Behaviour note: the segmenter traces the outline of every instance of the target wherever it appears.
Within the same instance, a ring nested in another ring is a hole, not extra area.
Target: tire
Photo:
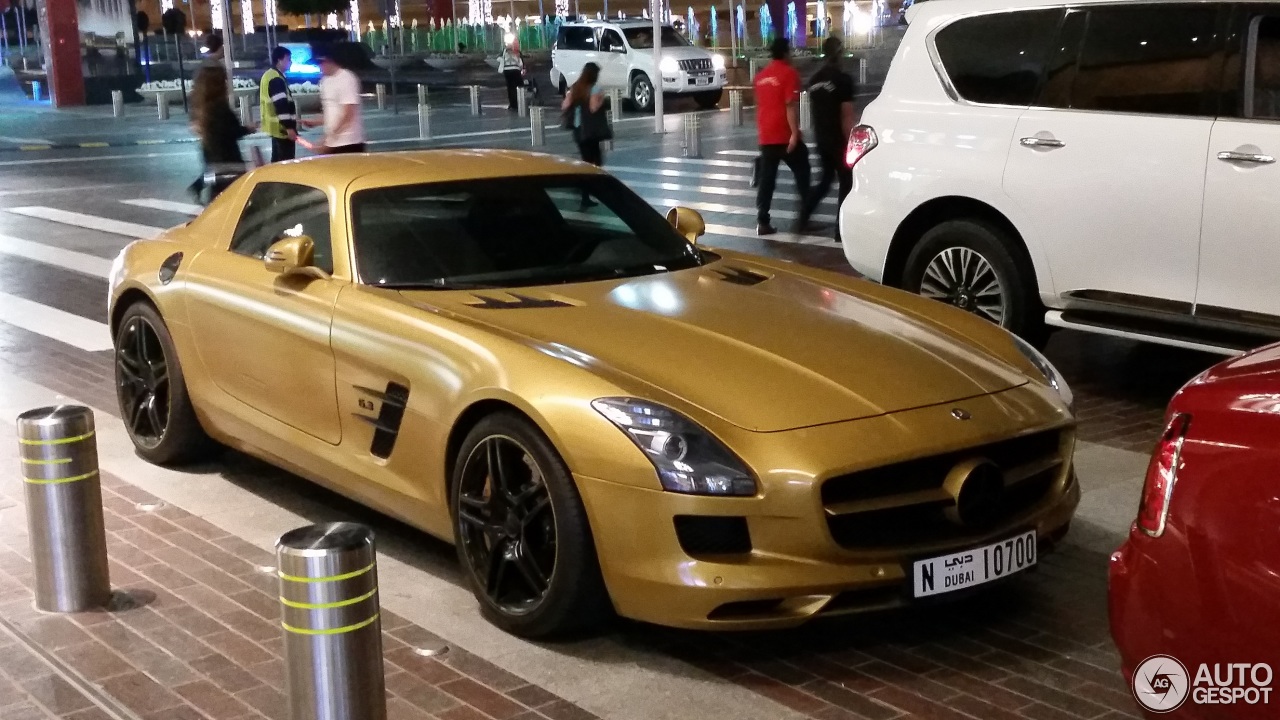
[[[156,308],[147,302],[135,302],[123,312],[114,341],[117,398],[126,429],[138,455],[149,462],[160,465],[179,465],[206,460],[219,448],[201,426],[192,404],[171,335]],[[164,380],[158,379],[157,364],[164,369]]]
[[[558,85],[558,91],[559,95],[563,97],[567,94],[568,88],[565,78],[562,73],[559,78]]]
[[[923,234],[908,257],[901,283],[903,289],[946,302],[996,323],[1033,343],[1044,342],[1044,310],[1038,298],[1034,271],[1015,240],[1006,231],[980,219],[963,218],[941,222]]]
[[[722,99],[723,94],[723,90],[716,90],[696,94],[695,101],[700,109],[711,109],[716,107]]]
[[[548,440],[531,422],[513,413],[496,413],[481,420],[465,438],[453,465],[450,501],[459,560],[484,617],[499,628],[518,637],[537,639],[595,630],[608,616],[611,609],[584,506],[567,467]],[[508,479],[497,485],[509,492],[496,492],[492,478],[494,463]]]
[[[650,79],[645,73],[640,72],[633,75],[630,83],[629,98],[637,110],[641,112],[651,112],[654,108],[654,88]]]

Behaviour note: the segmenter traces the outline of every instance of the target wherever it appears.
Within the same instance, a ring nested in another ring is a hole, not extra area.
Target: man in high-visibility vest
[[[500,70],[505,80],[509,105],[509,110],[517,110],[517,88],[524,84],[525,65],[524,60],[513,35],[508,34],[508,42],[502,54],[500,61]]]
[[[299,122],[296,106],[284,75],[291,65],[291,52],[285,47],[276,47],[272,53],[272,67],[265,72],[260,81],[261,129],[272,138],[271,163],[296,158],[297,132]]]

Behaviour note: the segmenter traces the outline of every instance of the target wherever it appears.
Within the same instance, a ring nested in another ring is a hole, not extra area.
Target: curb
[[[175,138],[173,139],[163,139],[143,140],[127,142],[88,142],[70,143],[36,144],[0,147],[0,153],[9,152],[44,151],[49,150],[84,149],[111,148],[149,146],[176,144],[185,144],[197,142],[195,138]]]

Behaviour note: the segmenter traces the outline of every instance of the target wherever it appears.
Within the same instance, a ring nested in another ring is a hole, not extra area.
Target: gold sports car
[[[110,309],[121,411],[140,456],[157,463],[187,463],[223,445],[257,456],[454,543],[484,615],[509,632],[535,638],[584,628],[616,614],[685,629],[790,627],[811,618],[950,597],[1028,569],[1065,533],[1080,497],[1072,462],[1075,428],[1070,390],[1040,353],[977,316],[900,291],[778,260],[698,247],[702,217],[679,207],[664,218],[616,178],[573,160],[511,151],[444,150],[307,159],[262,167],[237,181],[193,222],[124,249],[111,274]]]

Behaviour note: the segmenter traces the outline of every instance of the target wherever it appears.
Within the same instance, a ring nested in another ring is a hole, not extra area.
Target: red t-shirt
[[[801,83],[799,75],[791,65],[785,62],[774,60],[756,75],[754,85],[759,143],[763,145],[784,145],[789,144],[792,132],[787,120],[786,107],[788,103],[798,102]]]

